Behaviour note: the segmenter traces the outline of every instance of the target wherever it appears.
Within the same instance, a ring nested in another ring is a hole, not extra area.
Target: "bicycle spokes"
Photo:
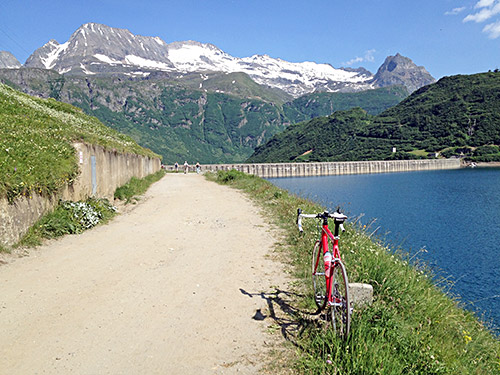
[[[351,312],[349,302],[349,296],[347,274],[346,274],[344,265],[339,261],[334,267],[332,274],[332,285],[329,303],[331,307],[331,317],[334,330],[341,336],[345,337],[349,334],[350,324],[350,318]]]

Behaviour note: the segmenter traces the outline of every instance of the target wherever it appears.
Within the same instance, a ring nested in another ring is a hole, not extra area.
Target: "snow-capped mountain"
[[[17,68],[21,67],[21,63],[9,52],[5,51],[0,51],[0,68],[6,68],[8,69]]]
[[[37,50],[26,60],[25,67],[52,69],[62,74],[84,74],[89,75],[107,73],[123,73],[134,76],[146,76],[155,71],[164,71],[179,77],[187,73],[222,72],[226,73],[241,72],[248,74],[258,84],[280,89],[295,97],[315,91],[324,91],[331,92],[340,91],[349,92],[365,90],[378,86],[371,73],[363,69],[337,69],[328,64],[320,64],[313,62],[292,63],[265,55],[257,55],[243,58],[233,57],[211,44],[205,44],[193,41],[175,42],[168,44],[158,37],[138,36],[125,29],[119,29],[96,23],[88,23],[80,27],[67,42],[60,44],[53,39]]]
[[[133,69],[153,69],[168,70],[174,68],[168,59],[167,44],[159,38],[138,36],[134,35],[127,30],[112,28],[104,25],[89,23],[80,27],[70,38],[67,42],[60,44],[56,40],[51,40],[42,47],[37,49],[27,60],[24,66],[51,69],[63,74],[68,73],[79,74],[77,73],[92,74],[119,71],[129,72]]]
[[[256,55],[244,58],[233,57],[212,45],[189,41],[187,42],[175,42],[168,45],[168,58],[174,65],[176,70],[184,73],[214,71],[229,73],[236,72],[242,72],[247,74],[256,82],[262,85],[278,88],[296,97],[308,93],[316,91],[354,91],[365,90],[372,87],[368,82],[374,77],[370,74],[362,74],[334,68],[330,65],[311,62],[294,63],[271,57],[267,55]]]

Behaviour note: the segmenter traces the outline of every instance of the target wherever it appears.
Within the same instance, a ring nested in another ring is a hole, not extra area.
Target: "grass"
[[[428,153],[426,150],[412,150],[414,151],[410,151],[409,153],[417,156],[427,157]]]
[[[116,189],[114,195],[115,199],[123,200],[127,203],[134,202],[138,200],[137,196],[145,193],[151,184],[159,180],[167,173],[163,169],[159,171],[144,178],[140,179],[134,177],[126,184]]]
[[[78,175],[77,159],[72,143],[76,141],[99,145],[109,149],[154,157],[160,156],[137,145],[135,141],[105,126],[95,118],[86,115],[80,110],[70,105],[58,102],[53,99],[42,99],[23,94],[5,85],[0,84],[0,198],[7,198],[11,203],[20,195],[29,196],[34,192],[47,196],[56,192],[63,186],[73,181]]]
[[[376,239],[371,238],[367,229],[350,223],[341,238],[341,249],[348,273],[350,282],[370,283],[374,288],[374,304],[353,313],[350,337],[345,342],[334,336],[332,332],[321,324],[314,323],[302,314],[294,314],[290,316],[300,328],[297,335],[297,358],[294,364],[294,372],[306,374],[458,374],[500,374],[500,341],[474,314],[464,309],[461,302],[435,285],[429,270],[423,265],[410,261],[405,255],[392,250]],[[262,179],[234,171],[221,171],[209,178],[245,191],[260,205],[264,208],[272,222],[282,228],[285,236],[284,246],[293,265],[297,298],[295,304],[302,309],[314,312],[314,304],[310,287],[310,252],[317,236],[315,220],[303,221],[305,235],[299,235],[295,224],[296,210],[299,206],[306,212],[322,212],[324,208],[313,202],[294,196]]]
[[[61,201],[57,207],[51,212],[45,215],[33,225],[23,237],[15,246],[31,247],[40,245],[44,239],[56,238],[68,234],[78,234],[99,224],[108,222],[116,213],[116,209],[105,199],[90,198],[85,201],[75,202],[65,201]]]

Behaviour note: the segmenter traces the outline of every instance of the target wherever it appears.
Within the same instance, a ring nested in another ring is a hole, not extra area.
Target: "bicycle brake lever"
[[[303,229],[301,223],[301,216],[300,216],[302,212],[303,211],[299,208],[297,211],[297,216],[296,223],[298,226],[299,232],[302,233],[303,233]]]

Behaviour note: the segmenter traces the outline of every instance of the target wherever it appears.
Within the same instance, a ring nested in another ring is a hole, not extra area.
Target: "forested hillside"
[[[434,156],[438,153],[443,156],[466,156],[473,160],[483,161],[500,160],[499,148],[500,142],[500,72],[490,72],[475,75],[446,77],[431,85],[421,88],[397,105],[376,116],[371,116],[361,109],[337,112],[328,117],[319,118],[290,127],[284,132],[275,136],[265,145],[257,148],[249,161],[254,162],[279,162],[308,160],[312,161],[398,159],[414,158]]]

